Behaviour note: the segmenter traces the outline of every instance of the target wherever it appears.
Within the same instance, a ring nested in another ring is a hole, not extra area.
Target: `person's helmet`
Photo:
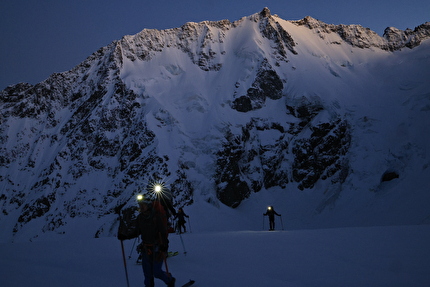
[[[148,196],[142,195],[143,194],[138,194],[136,198],[139,205],[143,203],[150,204],[152,203],[152,199]]]

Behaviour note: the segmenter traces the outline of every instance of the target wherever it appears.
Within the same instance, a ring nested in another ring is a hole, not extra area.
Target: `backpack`
[[[139,213],[137,220],[137,226],[141,235],[143,244],[165,245],[168,242],[167,237],[167,218],[164,209],[158,202],[154,202],[151,206],[151,208],[148,213]]]
[[[137,222],[138,211],[137,207],[133,206],[125,208],[124,207],[121,211],[120,216],[120,222],[118,230],[118,234],[121,234],[124,239],[130,239],[138,236],[138,232],[136,224]]]
[[[162,222],[163,226],[167,231],[168,227],[168,218],[165,208],[161,203],[160,201],[154,201],[153,204],[153,208],[156,212],[159,217],[160,215]]]

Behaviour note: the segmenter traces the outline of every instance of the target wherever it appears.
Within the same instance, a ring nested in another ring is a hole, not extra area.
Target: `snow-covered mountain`
[[[234,21],[187,23],[182,27],[160,31],[146,29],[135,35],[127,36],[100,49],[70,71],[55,74],[35,86],[23,83],[8,87],[0,93],[0,176],[1,188],[0,241],[25,240],[79,232],[98,237],[116,233],[118,211],[125,206],[135,204],[134,196],[156,181],[162,181],[173,193],[175,206],[188,206],[208,221],[207,228],[214,228],[214,217],[221,213],[234,217],[243,228],[261,228],[261,221],[250,220],[254,211],[261,216],[266,204],[273,204],[283,212],[287,227],[292,228],[430,223],[430,161],[428,153],[430,140],[430,21],[412,30],[386,29],[382,37],[360,25],[330,25],[309,17],[296,21],[283,20],[265,8],[262,12]]]

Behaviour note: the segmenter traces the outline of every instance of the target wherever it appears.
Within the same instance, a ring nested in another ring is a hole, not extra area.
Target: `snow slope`
[[[186,225],[188,232],[182,235],[170,234],[170,251],[179,251],[180,255],[168,259],[168,269],[177,279],[177,287],[191,279],[196,280],[196,287],[242,286],[351,287],[376,286],[403,287],[407,286],[426,287],[430,285],[430,247],[430,225],[408,225],[378,226],[378,217],[369,213],[369,222],[373,227],[354,227],[315,229],[294,229],[295,226],[306,227],[302,212],[305,207],[282,203],[283,194],[278,192],[264,192],[257,194],[235,210],[224,206],[216,207],[208,203],[195,204],[184,209],[190,217]],[[90,238],[90,234],[79,231],[89,229],[91,221],[86,221],[73,232],[63,235],[38,237],[34,242],[23,241],[12,243],[0,243],[0,280],[2,286],[33,287],[59,286],[65,287],[88,286],[127,286],[120,242],[114,237]],[[125,240],[124,244],[128,277],[131,287],[143,286],[143,274],[140,265],[136,265],[135,240]],[[268,231],[268,218],[264,217],[265,207],[272,203],[281,217],[275,217],[276,231]],[[296,198],[297,202],[306,204],[306,200]],[[156,286],[165,286],[162,282],[156,280]],[[340,225],[339,218],[332,223]],[[295,214],[299,210],[300,218]]]
[[[197,281],[195,287],[244,286],[279,286],[310,287],[379,286],[402,287],[406,286],[425,287],[430,285],[430,249],[428,245],[430,241],[430,225],[402,226],[308,230],[248,231],[203,232],[194,231],[182,235],[186,252],[185,256],[179,235],[174,234],[170,235],[170,250],[178,250],[181,254],[168,260],[168,269],[177,279],[177,287],[191,278]],[[116,238],[91,239],[78,237],[60,241],[45,241],[21,243],[0,243],[0,279],[2,286],[32,286],[36,287],[57,286],[67,287],[86,286],[127,286],[120,244]],[[134,240],[129,240],[124,242],[128,274],[131,287],[143,286],[143,274],[140,265],[135,265],[136,255],[133,249]],[[194,221],[198,220],[198,215],[191,214],[191,227],[195,230]],[[156,286],[164,286],[162,282],[156,280]]]

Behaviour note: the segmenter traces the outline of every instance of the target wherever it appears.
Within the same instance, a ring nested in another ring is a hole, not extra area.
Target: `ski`
[[[174,252],[170,251],[168,253],[168,257],[171,257],[179,255],[179,252],[177,251]]]
[[[183,285],[181,286],[183,287],[187,287],[191,286],[196,282],[194,280],[190,280],[190,281]]]

